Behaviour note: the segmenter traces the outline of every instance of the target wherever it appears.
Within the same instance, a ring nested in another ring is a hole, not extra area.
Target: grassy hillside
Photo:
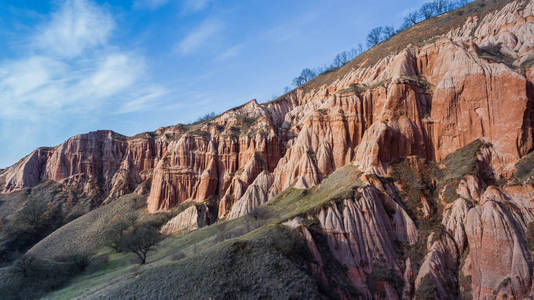
[[[282,299],[293,299],[297,298],[316,299],[322,298],[314,279],[308,270],[306,261],[307,251],[305,245],[295,233],[280,225],[271,225],[239,238],[224,241],[199,253],[188,256],[175,262],[171,260],[157,264],[140,272],[132,274],[134,278],[117,284],[91,295],[97,298],[102,295],[112,299],[136,298],[145,299],[155,297],[169,299],[263,299],[267,298]]]
[[[49,295],[49,299],[68,299],[82,295],[118,297],[158,295],[171,298],[185,296],[194,299],[211,297],[215,299],[242,297],[288,298],[292,295],[306,295],[311,299],[323,297],[318,284],[308,270],[306,261],[308,254],[301,238],[281,224],[289,219],[312,211],[352,192],[357,187],[363,185],[358,179],[361,174],[354,166],[349,165],[340,169],[324,180],[323,184],[309,190],[289,189],[251,214],[237,219],[218,223],[200,229],[185,235],[173,235],[162,241],[150,255],[147,266],[137,266],[131,254],[114,254],[105,247],[100,248],[99,256],[106,256],[109,260],[94,270],[89,270],[77,277],[66,287]],[[74,226],[70,224],[53,235],[47,243],[50,246],[55,243],[63,246],[69,239],[74,238],[75,243],[81,243],[82,238],[76,239],[74,235],[87,236],[82,226]],[[89,224],[94,217],[81,217],[79,223]],[[95,244],[95,240],[89,240],[82,245]],[[132,196],[124,197],[123,202],[131,201]],[[217,289],[204,289],[215,284]],[[65,235],[60,231],[68,230],[72,232]],[[87,227],[90,232],[95,231]]]
[[[146,197],[135,195],[128,195],[92,211],[62,227],[41,241],[32,248],[29,253],[42,257],[60,256],[68,254],[77,254],[81,252],[91,253],[103,247],[105,242],[103,238],[104,232],[115,219],[123,219],[129,216],[137,217],[146,204]]]
[[[93,199],[71,190],[58,183],[47,181],[34,187],[8,194],[0,194],[0,265],[8,264],[19,256],[36,243],[63,225],[90,211],[92,207]]]

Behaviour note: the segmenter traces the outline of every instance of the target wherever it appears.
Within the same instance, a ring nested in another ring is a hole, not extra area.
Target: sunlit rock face
[[[363,295],[377,297],[367,286],[367,277],[373,270],[377,254],[392,272],[405,280],[405,293],[410,294],[430,281],[435,284],[439,298],[445,298],[452,287],[460,292],[468,289],[474,299],[527,297],[532,287],[532,259],[526,245],[526,227],[533,219],[532,211],[533,189],[529,183],[509,184],[516,162],[534,149],[534,1],[513,1],[481,17],[472,16],[451,31],[422,45],[410,45],[394,54],[333,74],[329,80],[319,78],[269,103],[260,104],[253,100],[209,120],[193,124],[173,126],[127,138],[110,131],[98,131],[76,136],[55,147],[37,149],[14,165],[0,172],[1,193],[9,193],[52,180],[107,202],[129,193],[146,194],[148,212],[167,211],[185,202],[194,202],[193,206],[172,219],[162,230],[166,233],[194,230],[200,226],[199,219],[214,222],[206,218],[208,210],[220,220],[238,218],[249,213],[290,187],[303,189],[315,186],[341,167],[351,163],[368,176],[388,177],[393,163],[407,158],[418,173],[426,172],[417,161],[443,162],[447,156],[477,140],[482,140],[487,145],[477,150],[477,173],[459,177],[454,200],[444,201],[448,185],[441,187],[433,201],[440,202],[440,228],[449,234],[427,237],[424,258],[416,268],[410,260],[398,256],[395,250],[397,243],[414,244],[423,236],[419,226],[402,204],[404,192],[397,183],[369,180],[359,197],[343,199],[341,207],[322,208],[316,215],[334,259],[346,267],[346,276]],[[431,219],[433,212],[431,194],[421,198],[420,214]],[[392,286],[385,284],[380,287],[388,297],[396,297]],[[303,235],[312,249],[318,244],[305,229]],[[318,261],[325,261],[319,250],[311,249]],[[324,270],[315,265],[316,273],[324,277]],[[469,278],[468,282],[459,282],[459,278]]]
[[[38,149],[2,173],[3,192],[7,193],[31,186],[48,179],[60,182],[110,201],[117,196],[134,191],[141,182],[151,181],[147,205],[150,212],[166,210],[186,201],[206,202],[218,209],[220,218],[225,218],[261,172],[266,171],[273,177],[268,187],[263,184],[261,194],[268,188],[267,198],[273,197],[288,187],[306,188],[316,185],[335,170],[349,163],[356,164],[363,171],[383,175],[392,161],[411,155],[438,161],[477,138],[483,138],[493,145],[500,175],[507,176],[512,173],[514,162],[532,149],[533,143],[532,64],[524,63],[534,58],[533,3],[517,0],[479,19],[471,17],[461,26],[423,46],[410,46],[396,54],[384,57],[374,64],[355,68],[332,80],[299,88],[269,103],[258,104],[254,99],[211,120],[197,124],[172,126],[129,138],[105,130],[76,136],[55,147]],[[497,45],[507,63],[500,63],[488,58],[485,49]]]

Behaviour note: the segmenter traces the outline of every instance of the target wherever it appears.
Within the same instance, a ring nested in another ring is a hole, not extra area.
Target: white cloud
[[[99,97],[105,97],[110,96],[132,85],[139,78],[143,71],[144,66],[143,62],[131,55],[122,53],[114,53],[107,56],[98,64],[97,68],[88,81],[89,86],[97,89],[94,94]]]
[[[225,50],[218,55],[215,59],[217,61],[221,61],[226,60],[237,56],[240,54],[242,47],[243,49],[243,44],[237,44]]]
[[[34,120],[66,110],[82,111],[97,108],[103,101],[110,100],[121,93],[127,97],[130,90],[139,83],[144,74],[144,64],[142,59],[127,53],[110,53],[99,59],[86,60],[76,63],[65,63],[44,57],[29,57],[6,64],[1,70],[1,74],[5,74],[4,80],[0,81],[0,104],[8,108],[0,111],[2,117],[15,119],[29,117]]]
[[[165,5],[170,1],[168,0],[136,0],[134,3],[133,7],[136,9],[147,9],[154,10],[159,8]]]
[[[119,114],[141,111],[147,109],[149,106],[155,104],[152,103],[167,93],[166,89],[159,86],[153,86],[147,88],[140,91],[136,98],[121,105],[117,112]]]
[[[122,51],[115,46],[108,43],[114,22],[110,14],[103,8],[87,0],[65,0],[49,21],[37,27],[35,31],[26,37],[29,45],[26,55],[22,55],[17,58],[0,62],[0,115],[0,119],[40,121],[56,116],[71,118],[76,115],[91,112],[99,114],[113,113],[113,111],[97,110],[105,105],[119,111],[121,103],[110,105],[120,101],[131,102],[141,97],[138,91],[149,90],[155,86],[148,80],[144,58],[136,53]],[[133,113],[141,105],[131,107],[128,111]],[[162,87],[157,88],[164,91]]]
[[[188,34],[176,45],[176,49],[182,54],[189,54],[194,51],[198,49],[206,43],[210,39],[222,30],[222,23],[214,20],[207,20]]]
[[[113,20],[109,12],[103,8],[92,3],[86,0],[66,0],[57,12],[54,13],[49,23],[39,29],[34,38],[37,47],[46,52],[51,52],[56,55],[67,57],[74,57],[80,55],[89,48],[105,45],[108,41],[114,26]]]
[[[198,12],[203,10],[206,9],[211,2],[211,0],[185,0],[183,3],[183,13],[185,13],[185,14]]]

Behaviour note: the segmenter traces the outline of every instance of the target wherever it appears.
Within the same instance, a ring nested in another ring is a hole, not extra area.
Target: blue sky
[[[188,0],[59,0],[55,1],[33,0],[9,0],[0,2],[0,82],[0,168],[9,166],[37,147],[57,145],[72,135],[99,129],[110,129],[126,135],[130,135],[168,125],[190,122],[209,112],[219,113],[254,98],[262,102],[281,94],[283,90],[303,68],[329,64],[337,53],[365,43],[365,37],[372,27],[380,25],[399,26],[406,12],[420,6],[423,0],[398,1],[394,0]]]

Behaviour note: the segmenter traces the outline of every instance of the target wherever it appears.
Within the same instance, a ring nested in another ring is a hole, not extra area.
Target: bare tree
[[[379,26],[372,29],[368,35],[367,40],[368,46],[371,47],[375,46],[376,45],[382,41],[383,33],[383,27]]]
[[[299,86],[316,77],[316,73],[310,69],[308,68],[304,68],[306,69],[303,69],[300,75],[293,80],[293,82],[295,86]]]
[[[122,252],[123,248],[122,241],[126,231],[134,225],[135,221],[135,217],[130,216],[122,220],[118,220],[112,223],[108,230],[105,232],[106,245],[114,250],[118,253]]]
[[[431,3],[433,7],[434,13],[436,15],[442,14],[448,11],[452,6],[449,0],[435,0],[431,2]]]
[[[391,26],[387,26],[383,27],[383,33],[382,40],[386,40],[390,38],[392,36],[396,34],[396,30]]]
[[[351,49],[349,53],[350,53],[350,59],[352,59],[358,56],[363,53],[364,49],[361,43],[359,43],[355,48]]]
[[[43,223],[43,219],[45,219],[45,214],[47,211],[48,207],[46,203],[37,199],[31,198],[17,214],[17,220],[26,224],[31,227],[35,227],[40,225]]]
[[[408,15],[404,17],[404,21],[403,26],[404,28],[408,28],[418,23],[419,19],[419,14],[416,10],[415,12],[412,12],[408,13]]]
[[[348,62],[350,60],[349,55],[346,51],[344,51],[336,55],[333,65],[337,68],[341,67],[342,66]]]
[[[359,52],[357,48],[352,48],[352,49],[348,51],[349,59],[350,60],[354,59],[356,57],[360,54],[362,53],[360,52]]]
[[[435,12],[434,5],[431,3],[426,3],[422,5],[419,11],[419,13],[425,20],[431,18],[435,16]]]
[[[161,236],[158,230],[152,226],[146,225],[142,225],[137,227],[132,230],[125,233],[122,239],[122,247],[127,250],[135,254],[139,260],[140,264],[145,264],[148,253],[153,250],[156,244],[161,240]]]

